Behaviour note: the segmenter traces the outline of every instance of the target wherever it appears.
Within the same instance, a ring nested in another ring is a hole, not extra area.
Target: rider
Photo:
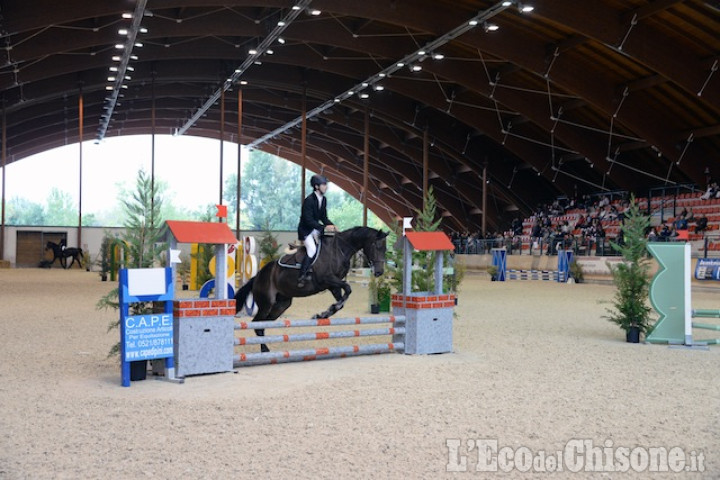
[[[308,272],[312,260],[316,253],[317,247],[321,232],[326,229],[329,231],[336,231],[334,224],[327,218],[327,201],[325,197],[325,193],[327,189],[327,178],[321,175],[313,175],[310,180],[310,184],[314,191],[307,196],[303,202],[300,221],[298,227],[298,232],[299,238],[303,241],[306,248],[307,255],[303,258],[298,280],[298,287],[301,288],[305,286],[305,282],[311,280]]]

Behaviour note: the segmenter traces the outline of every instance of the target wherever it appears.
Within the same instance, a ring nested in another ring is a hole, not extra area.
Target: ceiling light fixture
[[[382,78],[389,77],[407,65],[415,65],[423,59],[428,52],[434,52],[460,36],[471,30],[476,26],[491,19],[508,8],[513,2],[499,1],[490,7],[482,11],[453,29],[444,34],[437,37],[431,41],[385,68],[349,90],[337,95],[309,111],[304,116],[307,119],[314,117],[333,107],[335,104],[348,99],[353,95],[354,91],[363,89],[363,83],[374,87]],[[251,142],[246,146],[252,149],[297,126],[302,122],[303,116],[299,117]],[[440,61],[446,57],[441,53],[434,53],[433,58]],[[361,93],[363,97],[369,94]]]
[[[249,55],[241,65],[237,67],[231,76],[227,79],[221,85],[185,123],[185,124],[176,131],[174,135],[182,135],[214,105],[218,100],[222,93],[231,88],[233,84],[238,82],[240,77],[244,74],[251,65],[262,65],[258,58],[266,52],[275,41],[277,41],[282,44],[281,36],[284,31],[300,14],[306,7],[310,4],[311,0],[299,0],[285,16],[278,23],[272,30],[256,47],[256,55]]]
[[[119,62],[117,66],[112,66],[111,71],[116,74],[108,77],[108,81],[114,83],[105,87],[109,94],[106,107],[106,115],[101,121],[98,129],[97,140],[102,140],[107,132],[115,107],[119,105],[118,98],[122,97],[121,90],[129,87],[121,82],[130,80],[130,76],[126,74],[130,60],[137,60],[137,56],[132,54],[133,47],[142,47],[141,43],[136,41],[137,34],[141,29],[140,23],[144,16],[147,0],[137,0],[134,13],[122,13],[123,19],[132,19],[130,26],[119,30],[119,34],[127,36],[124,44],[115,44],[116,50],[122,50],[121,55],[112,55],[112,61]]]
[[[518,2],[518,8],[521,13],[528,13],[533,11],[534,10],[534,6],[526,4],[521,4],[523,3]]]

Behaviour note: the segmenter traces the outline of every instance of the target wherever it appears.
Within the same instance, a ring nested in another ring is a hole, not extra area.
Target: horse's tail
[[[236,313],[238,313],[243,307],[247,298],[252,290],[254,282],[256,277],[252,277],[249,281],[238,290],[235,296],[235,302]]]

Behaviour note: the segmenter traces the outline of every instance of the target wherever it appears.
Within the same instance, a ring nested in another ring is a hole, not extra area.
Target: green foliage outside
[[[267,224],[272,231],[294,231],[297,227],[301,205],[301,167],[279,157],[260,151],[251,151],[249,160],[243,163],[241,198],[241,229],[246,230],[263,230]],[[9,225],[77,226],[79,208],[70,193],[54,188],[50,192],[44,205],[19,197],[13,197],[7,202],[6,220]],[[328,215],[341,231],[362,224],[363,204],[345,192],[333,187],[328,192]],[[205,214],[205,205],[193,210],[176,207],[173,201],[178,192],[172,192],[169,183],[155,177],[155,194],[164,199],[160,208],[162,218],[180,220],[196,220]],[[126,210],[120,199],[117,206],[106,211],[83,215],[82,222],[83,226],[123,226],[126,221]],[[234,230],[236,221],[237,174],[226,175],[223,190],[223,202],[228,208],[227,224]],[[120,185],[120,198],[130,198],[135,192],[135,185]],[[368,212],[368,225],[375,228],[385,228],[384,224],[372,212]],[[310,171],[306,171],[306,182],[314,174]],[[311,191],[307,185],[306,194]]]
[[[63,226],[78,226],[78,207],[71,194],[54,187],[48,194],[45,205],[20,197],[13,197],[7,203],[6,219],[7,224],[14,225]],[[97,226],[97,217],[93,214],[83,215],[82,226]]]
[[[649,269],[649,261],[647,257],[647,240],[645,233],[650,225],[650,218],[642,214],[633,196],[631,196],[631,207],[626,210],[624,223],[622,227],[624,235],[624,244],[611,243],[612,248],[622,254],[623,262],[613,266],[608,264],[612,272],[614,283],[617,288],[613,301],[613,308],[608,310],[609,315],[604,318],[619,326],[626,331],[633,327],[638,327],[641,333],[646,334],[650,332],[650,308],[648,304],[648,291],[650,282]]]
[[[293,231],[297,228],[301,206],[301,167],[279,157],[260,151],[252,151],[249,160],[243,165],[241,192],[241,230],[252,230]],[[340,230],[345,230],[362,224],[363,204],[342,190],[332,188],[326,194],[328,201],[328,216]],[[235,222],[235,207],[237,195],[237,175],[231,174],[226,180],[223,192],[223,199],[228,208],[228,223],[233,229]],[[372,212],[368,212],[368,225],[379,229],[388,227]],[[306,175],[307,183],[314,173],[307,170]],[[306,188],[306,195],[311,192],[308,184]]]

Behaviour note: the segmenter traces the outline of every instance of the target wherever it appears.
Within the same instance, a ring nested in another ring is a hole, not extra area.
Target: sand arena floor
[[[105,358],[118,333],[105,333],[116,313],[95,311],[95,301],[112,287],[83,270],[0,270],[0,479],[101,479],[390,478],[414,479],[463,478],[720,478],[720,345],[705,351],[674,350],[663,346],[625,344],[621,331],[602,318],[613,287],[588,284],[566,285],[547,282],[489,282],[487,276],[467,275],[461,291],[454,328],[455,353],[430,356],[381,355],[337,360],[245,368],[234,373],[189,377],[183,385],[151,380],[133,383],[131,388],[121,388],[118,360]],[[611,448],[679,447],[697,461],[701,455],[704,473],[567,472],[475,472],[479,460],[474,440],[495,439],[500,447],[512,447],[511,454],[554,454],[576,438]],[[296,302],[287,313],[289,318],[306,318],[331,302],[329,293]],[[342,316],[366,314],[367,292],[357,285]],[[695,293],[695,307],[720,308],[718,294]],[[447,472],[448,465],[460,468],[464,459],[467,472]]]

